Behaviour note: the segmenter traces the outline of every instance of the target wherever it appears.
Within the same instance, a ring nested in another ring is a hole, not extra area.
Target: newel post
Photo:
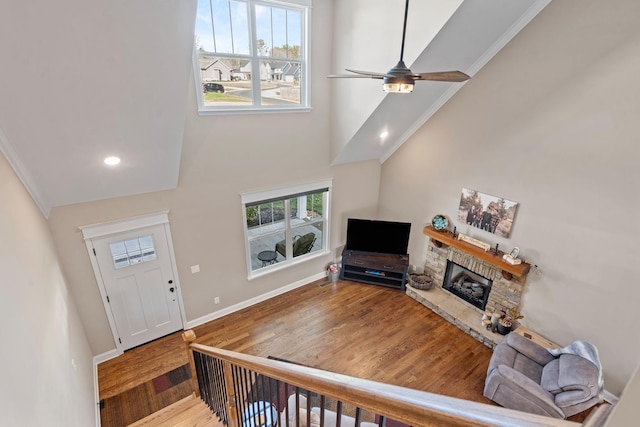
[[[192,387],[195,392],[196,396],[200,397],[200,390],[197,377],[195,362],[193,352],[190,348],[190,344],[196,340],[196,333],[192,330],[185,330],[181,335],[183,340],[186,344],[186,348],[189,358],[191,377]]]

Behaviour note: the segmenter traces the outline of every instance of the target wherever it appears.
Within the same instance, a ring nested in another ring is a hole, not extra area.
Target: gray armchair
[[[599,367],[589,360],[574,354],[562,354],[557,357],[553,355],[546,349],[518,334],[509,333],[495,349],[489,365],[484,391],[484,396],[507,408],[558,418],[565,418],[583,411],[602,401],[602,390],[599,379],[600,375]]]

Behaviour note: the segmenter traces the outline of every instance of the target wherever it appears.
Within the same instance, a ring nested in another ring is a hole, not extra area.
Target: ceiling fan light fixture
[[[412,93],[414,86],[413,82],[409,83],[398,83],[393,82],[389,83],[383,83],[383,91],[390,93]]]
[[[413,90],[415,81],[411,74],[411,72],[406,66],[402,60],[400,60],[397,65],[388,71],[383,79],[383,91],[391,93],[411,93]]]

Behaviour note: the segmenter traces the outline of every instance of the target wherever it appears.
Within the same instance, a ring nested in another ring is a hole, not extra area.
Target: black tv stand
[[[341,280],[349,280],[378,285],[404,290],[408,273],[409,259],[409,255],[403,255],[356,251],[344,249],[342,253],[342,268],[340,274]]]

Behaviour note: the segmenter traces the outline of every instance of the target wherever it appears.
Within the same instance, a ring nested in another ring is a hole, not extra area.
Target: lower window
[[[242,195],[246,242],[246,252],[249,277],[296,262],[324,250],[328,247],[329,204],[330,196],[330,180],[296,186],[284,189],[270,190]]]

